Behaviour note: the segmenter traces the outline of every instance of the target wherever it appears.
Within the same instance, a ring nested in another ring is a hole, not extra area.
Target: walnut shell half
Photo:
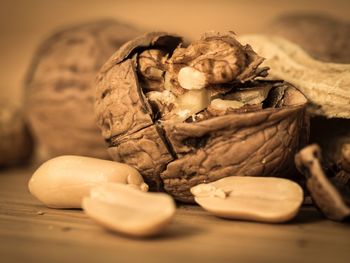
[[[171,58],[185,52],[191,53],[182,42],[181,37],[159,32],[144,35],[126,44],[116,52],[102,68],[97,78],[97,82],[95,110],[100,128],[104,137],[109,143],[109,153],[114,160],[127,163],[138,169],[153,190],[165,190],[180,201],[193,202],[193,197],[189,190],[197,184],[214,181],[224,177],[235,175],[244,176],[272,176],[291,177],[294,169],[294,155],[308,135],[307,126],[308,120],[305,115],[306,98],[290,84],[280,81],[265,81],[261,79],[266,73],[266,68],[258,68],[263,59],[248,46],[241,46],[234,38],[233,34],[215,35],[215,41],[221,42],[216,53],[200,42],[195,43],[204,51],[199,53],[210,62],[204,65],[213,65],[216,71],[223,65],[226,71],[238,67],[244,67],[236,71],[242,72],[249,77],[246,81],[238,78],[232,79],[226,83],[211,83],[209,77],[206,88],[209,102],[215,98],[238,98],[232,92],[248,91],[258,87],[263,87],[269,91],[266,98],[250,100],[260,104],[246,105],[239,109],[230,109],[223,111],[209,111],[207,107],[199,110],[184,120],[180,120],[167,112],[165,113],[151,101],[147,92],[151,92],[140,79],[144,76],[140,71],[138,55],[146,50],[158,49],[167,54],[160,63],[154,63],[159,69],[164,71],[164,79],[169,71],[175,77],[181,67],[188,67],[198,57],[191,58],[174,66]],[[175,98],[189,93],[177,83],[176,78],[172,84]],[[162,80],[159,84],[159,92],[169,91]],[[237,52],[237,56],[228,53],[227,42]],[[208,71],[216,73],[206,66],[204,74]],[[175,102],[169,111],[179,106]],[[216,67],[216,61],[220,61],[220,67]],[[200,41],[209,41],[205,37]],[[216,46],[211,43],[210,47]]]

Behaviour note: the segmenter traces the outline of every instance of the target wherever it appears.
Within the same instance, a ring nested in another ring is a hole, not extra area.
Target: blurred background
[[[69,25],[102,18],[113,18],[139,27],[144,30],[163,30],[171,32],[175,32],[188,38],[197,38],[203,32],[209,30],[215,30],[219,31],[232,30],[239,34],[258,32],[263,31],[270,21],[287,12],[322,12],[336,17],[340,19],[348,19],[350,15],[350,0],[296,0],[292,1],[284,0],[220,0],[213,1],[203,0],[178,0],[174,1],[154,0],[143,1],[139,0],[63,0],[59,1],[49,0],[1,0],[0,9],[0,99],[4,99],[17,104],[21,103],[22,94],[21,87],[25,73],[33,54],[40,42],[50,35],[53,31]]]

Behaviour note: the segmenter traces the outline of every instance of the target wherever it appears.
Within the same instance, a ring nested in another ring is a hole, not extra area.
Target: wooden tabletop
[[[59,210],[46,208],[31,196],[27,189],[27,183],[31,174],[30,169],[0,170],[0,262],[71,262],[75,260],[79,262],[199,262],[315,262],[350,262],[350,225],[333,222],[325,219],[311,206],[303,207],[296,219],[287,224],[267,224],[239,221],[226,220],[214,217],[196,206],[179,205],[175,218],[172,223],[162,235],[151,239],[131,239],[106,231],[92,221],[80,210]]]

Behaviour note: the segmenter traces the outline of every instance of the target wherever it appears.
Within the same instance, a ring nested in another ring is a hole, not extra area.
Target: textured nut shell
[[[292,219],[298,212],[303,200],[303,190],[299,185],[292,181],[280,178],[256,177],[249,177],[232,176],[207,184],[201,184],[191,188],[191,192],[195,195],[195,201],[205,209],[220,217],[235,219],[240,219],[274,223],[278,223],[285,222]],[[206,190],[207,186],[212,187],[211,192],[201,194],[201,190]],[[223,194],[222,196],[216,195],[214,191],[219,191]]]
[[[305,116],[305,104],[301,105],[275,109],[267,109],[251,113],[239,114],[234,113],[195,123],[165,123],[164,128],[178,158],[167,165],[167,169],[161,174],[165,190],[173,195],[176,199],[187,202],[193,199],[188,190],[197,184],[211,182],[229,176],[268,176],[285,177],[292,176],[294,155],[300,147],[302,129]]]
[[[162,189],[162,183],[165,189],[178,200],[189,202],[194,202],[189,190],[194,185],[219,179],[225,176],[237,175],[278,176],[288,176],[293,166],[293,156],[300,146],[300,133],[306,130],[301,130],[308,121],[304,116],[306,99],[300,92],[295,90],[292,97],[286,93],[286,105],[281,108],[263,110],[253,114],[243,114],[234,113],[195,123],[177,123],[170,121],[159,123],[154,123],[152,110],[145,97],[138,82],[134,61],[124,54],[132,55],[133,51],[124,52],[122,47],[102,68],[97,81],[96,111],[99,125],[105,138],[109,141],[110,147],[109,152],[114,160],[121,161],[132,165],[138,169],[152,189]],[[241,146],[244,142],[247,146],[247,150],[242,151]],[[254,156],[258,149],[258,154]]]
[[[148,127],[122,139],[113,142],[114,147],[110,147],[108,151],[114,160],[126,163],[133,166],[138,170],[141,171],[146,183],[154,190],[158,190],[162,189],[162,182],[159,176],[161,172],[165,170],[166,165],[173,160],[173,157],[165,144],[155,124]]]
[[[118,64],[113,67],[98,79],[97,88],[97,101],[95,105],[95,109],[97,116],[98,124],[101,128],[103,137],[109,139],[114,136],[121,137],[135,132],[152,124],[152,114],[150,106],[144,98],[140,88],[135,70],[133,65],[132,60],[128,59],[122,63]]]
[[[109,139],[114,136],[119,137],[128,135],[153,124],[151,107],[145,99],[138,82],[138,79],[133,61],[127,57],[137,48],[148,46],[155,46],[167,48],[170,47],[175,47],[180,43],[181,38],[161,32],[149,33],[126,43],[103,65],[97,77],[96,86],[96,96],[95,111],[97,118],[98,124],[102,131],[102,134],[105,139]]]
[[[346,144],[350,144],[350,119],[337,118],[333,118],[329,119],[322,116],[316,116],[310,119],[310,142],[314,142],[320,145],[325,160],[329,160],[333,162],[337,162],[341,157],[342,145]],[[336,127],[336,129],[330,129],[330,127]]]
[[[239,38],[243,43],[250,43],[257,52],[266,58],[262,65],[270,67],[269,74],[269,78],[282,79],[292,84],[300,90],[306,96],[309,101],[308,109],[312,114],[324,116],[328,118],[350,118],[350,94],[349,90],[350,80],[350,64],[337,64],[318,61],[312,58],[303,50],[298,46],[291,42],[282,38],[256,34],[258,35],[246,35]]]
[[[108,156],[105,144],[96,125],[93,110],[94,94],[93,85],[97,71],[109,56],[125,42],[139,34],[137,30],[131,27],[112,20],[105,20],[68,28],[53,35],[41,44],[35,55],[29,68],[25,85],[27,114],[35,137],[51,156],[66,154],[74,154],[105,158]]]
[[[318,145],[314,144],[306,147],[296,154],[295,161],[297,168],[304,174],[307,179],[307,187],[315,204],[327,218],[339,221],[350,218],[350,207],[345,199],[335,185],[334,186],[324,172],[320,162],[321,158],[321,151]]]
[[[150,47],[154,46],[163,48],[167,50],[171,51],[176,48],[176,46],[182,42],[182,38],[176,35],[163,32],[150,32],[133,39],[127,42],[116,51],[108,60],[103,66],[100,71],[100,73],[104,73],[109,70],[115,65],[120,63],[128,58],[132,56],[133,52],[137,49],[145,47]]]
[[[109,153],[114,160],[131,164],[141,171],[151,189],[161,189],[161,184],[159,176],[161,170],[162,172],[166,164],[173,159],[167,148],[157,127],[153,124],[151,107],[145,97],[139,85],[138,78],[135,70],[135,66],[132,59],[127,58],[133,51],[133,50],[143,46],[154,45],[166,48],[175,48],[179,43],[181,38],[161,32],[147,34],[128,42],[119,49],[103,66],[97,78],[96,85],[96,96],[95,111],[97,118],[97,122],[102,131],[103,137],[110,142]]]

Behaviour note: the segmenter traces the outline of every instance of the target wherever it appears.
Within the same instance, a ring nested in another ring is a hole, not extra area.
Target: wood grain
[[[225,220],[210,215],[197,206],[188,206],[180,205],[177,211],[175,219],[163,235],[150,239],[130,239],[104,230],[94,223],[81,210],[58,210],[46,208],[31,196],[27,189],[27,182],[31,174],[31,169],[0,171],[0,262],[70,262],[74,260],[82,262],[218,262],[349,262],[350,256],[350,231],[349,224],[342,224],[326,220],[312,207],[304,207],[295,220],[288,224],[273,225],[249,222]]]

